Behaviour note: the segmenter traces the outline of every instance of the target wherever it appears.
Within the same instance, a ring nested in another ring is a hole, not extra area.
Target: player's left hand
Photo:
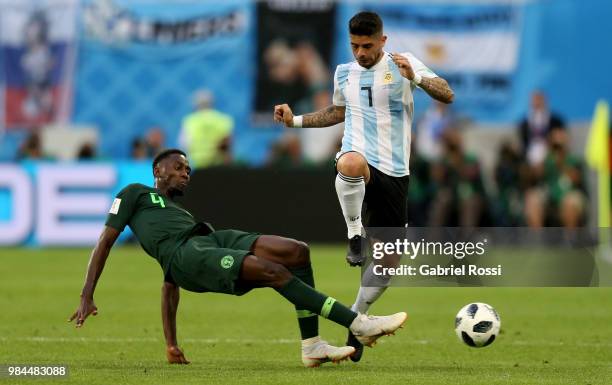
[[[68,322],[72,322],[72,321],[76,320],[76,327],[79,328],[82,326],[88,316],[92,315],[96,316],[98,314],[98,310],[92,298],[85,296],[81,295],[81,301],[79,306],[77,309],[68,320]]]
[[[183,353],[179,347],[177,346],[168,346],[166,350],[167,359],[170,364],[188,364],[190,363],[185,357]]]
[[[414,70],[412,68],[408,59],[398,53],[392,53],[392,60],[398,67],[402,76],[410,80],[413,80],[415,76]]]

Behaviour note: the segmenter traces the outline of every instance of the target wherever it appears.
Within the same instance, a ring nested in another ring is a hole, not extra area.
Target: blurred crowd
[[[505,140],[498,150],[492,174],[487,183],[478,156],[465,150],[460,124],[445,104],[434,104],[418,124],[411,160],[411,174],[409,192],[409,217],[415,226],[527,226],[531,227],[560,226],[572,228],[586,224],[587,202],[584,169],[581,159],[570,153],[568,133],[562,118],[549,109],[545,95],[537,90],[532,94],[529,112],[516,128],[516,140]]]
[[[528,226],[532,227],[553,226],[575,227],[585,225],[587,209],[585,179],[582,161],[569,151],[569,137],[563,119],[549,108],[546,97],[542,92],[537,91],[532,94],[528,113],[517,125],[514,138],[502,142],[491,174],[485,174],[478,154],[466,151],[464,143],[464,123],[454,115],[450,106],[433,102],[413,127],[409,191],[409,218],[413,226]],[[232,156],[233,118],[214,108],[214,97],[209,91],[201,90],[195,93],[192,102],[195,110],[183,119],[181,133],[177,141],[190,155],[194,169],[238,164]],[[299,131],[287,130],[271,145],[265,166],[279,168],[308,167],[331,167],[334,156],[341,146],[341,136],[329,146],[328,157],[323,161],[314,163],[305,157]],[[163,127],[150,127],[143,136],[134,138],[131,149],[131,157],[135,160],[148,160],[167,145]],[[20,148],[18,159],[53,159],[44,153],[39,132],[33,131]],[[79,147],[76,157],[80,160],[99,160],[95,143],[85,142]]]
[[[587,212],[587,193],[583,163],[581,159],[570,152],[570,139],[564,120],[549,108],[546,96],[541,91],[534,91],[531,97],[528,112],[522,121],[518,123],[512,139],[504,140],[496,151],[497,155],[491,173],[484,173],[479,154],[466,151],[464,143],[465,122],[453,114],[450,106],[434,102],[418,121],[413,129],[408,199],[410,226],[527,226],[531,227],[560,226],[571,228],[585,225]],[[268,161],[268,166],[277,167],[314,166],[303,159],[299,136],[289,131],[272,147]],[[329,159],[340,149],[341,138],[330,148]],[[324,162],[324,167],[329,167],[331,160]]]

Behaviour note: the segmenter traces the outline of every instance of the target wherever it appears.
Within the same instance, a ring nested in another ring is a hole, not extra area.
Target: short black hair
[[[153,161],[152,165],[153,171],[158,164],[160,162],[164,159],[173,154],[177,154],[182,155],[186,157],[187,156],[185,152],[179,149],[173,148],[169,149],[167,149],[162,151],[156,155]]]
[[[365,11],[358,13],[351,18],[349,22],[349,33],[353,35],[364,36],[371,36],[382,32],[383,28],[383,24],[382,20],[378,14],[374,12]]]

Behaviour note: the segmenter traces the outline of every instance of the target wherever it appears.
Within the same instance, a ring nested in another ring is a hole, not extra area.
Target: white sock
[[[386,286],[380,287],[365,287],[361,286],[354,304],[352,305],[351,310],[355,312],[366,314],[371,306],[382,294],[387,288]]]
[[[348,177],[338,172],[335,182],[335,186],[347,227],[347,233],[349,240],[356,235],[360,235],[362,226],[361,216],[362,206],[365,194],[365,186],[364,177]]]
[[[380,276],[373,273],[374,265],[372,262],[363,273],[361,281],[361,285],[355,301],[351,308],[353,311],[361,313],[367,313],[371,305],[382,295],[389,285],[390,276]]]

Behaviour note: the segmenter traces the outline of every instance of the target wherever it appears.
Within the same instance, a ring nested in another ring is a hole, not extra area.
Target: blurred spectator
[[[213,96],[209,91],[202,90],[195,92],[194,99],[195,111],[184,118],[180,135],[179,140],[180,145],[186,150],[190,157],[191,164],[194,169],[227,164],[231,163],[232,159],[231,154],[231,139],[234,123],[232,117],[228,115],[213,109]]]
[[[153,126],[148,130],[143,138],[136,138],[132,141],[131,148],[131,158],[139,160],[153,158],[165,148],[165,135],[161,128]]]
[[[286,133],[272,146],[268,160],[266,165],[273,167],[297,167],[303,165],[302,148],[299,136],[294,132]]]
[[[146,152],[148,157],[153,158],[160,152],[165,148],[165,135],[161,128],[157,127],[151,127],[148,131],[145,137]]]
[[[516,226],[520,224],[522,219],[524,190],[525,189],[524,172],[525,165],[521,156],[520,150],[516,144],[510,141],[506,141],[501,146],[497,162],[494,173],[494,178],[497,189],[497,197],[491,202],[495,220],[495,225],[502,226]]]
[[[299,101],[296,101],[295,106],[296,111],[316,111],[327,107],[331,102],[331,94],[329,90],[329,70],[322,57],[312,44],[305,42],[301,42],[294,50],[297,60],[297,70],[302,82],[306,87],[306,92]]]
[[[275,39],[265,49],[263,53],[263,63],[265,67],[266,81],[258,86],[258,92],[263,99],[270,101],[282,100],[293,106],[296,113],[318,110],[327,107],[331,102],[331,94],[329,90],[330,77],[327,65],[321,54],[310,42],[300,41],[296,44],[291,45],[284,39]],[[268,114],[268,109],[266,105],[266,114]]]
[[[411,143],[410,170],[410,176],[407,199],[408,199],[408,218],[410,226],[427,226],[428,222],[427,215],[433,194],[432,189],[430,170],[430,164],[418,151],[414,151],[417,142],[413,140]]]
[[[562,129],[554,129],[549,133],[548,153],[543,163],[533,168],[533,172],[539,183],[528,190],[525,197],[525,216],[527,225],[531,227],[554,226],[575,227],[584,223],[586,201],[583,166],[579,158],[569,153],[567,132]]]
[[[139,138],[135,138],[132,142],[131,151],[131,158],[134,160],[141,160],[146,159],[148,158],[147,151],[147,147],[146,143],[143,139]]]
[[[325,151],[325,156],[320,160],[312,164],[317,164],[323,167],[330,167],[335,168],[336,156],[341,151],[343,135],[343,131],[339,135],[335,136],[331,143],[327,146],[327,151]],[[305,160],[309,158],[304,157]]]
[[[327,107],[332,103],[331,82],[330,71],[320,46],[307,38],[295,40],[284,37],[273,40],[267,45],[262,53],[262,60],[257,86],[257,96],[255,121],[264,124],[273,116],[269,113],[275,104],[282,102],[291,105],[296,115],[319,110]],[[310,128],[300,129],[301,151],[301,158],[310,162],[317,162],[325,158],[324,148],[333,144],[334,138],[333,129]]]
[[[549,133],[556,128],[564,128],[564,122],[559,116],[549,110],[546,97],[544,93],[540,91],[533,91],[531,98],[530,110],[527,116],[520,124],[519,129],[519,133],[522,143],[522,148],[523,154],[529,164],[534,165],[543,161],[546,156],[547,146],[546,141]]]
[[[431,170],[431,175],[433,186],[433,198],[431,203],[429,221],[430,226],[463,226],[472,227],[480,225],[483,215],[486,201],[484,187],[481,176],[480,166],[478,160],[474,155],[465,153],[463,149],[461,132],[456,128],[448,128],[443,135],[443,156],[441,160],[433,163]]]
[[[450,110],[449,105],[435,101],[430,104],[430,105],[417,125],[416,140],[416,150],[424,160],[436,160],[440,158],[442,151],[442,136],[445,130],[454,125],[454,117]]]
[[[97,152],[94,144],[92,143],[84,143],[80,148],[77,154],[77,159],[80,160],[92,160],[96,158],[96,152]]]
[[[17,160],[47,160],[50,158],[44,155],[43,151],[41,138],[39,132],[32,132],[21,145],[17,155]]]
[[[298,77],[297,67],[298,61],[297,56],[284,39],[276,39],[267,46],[263,53],[263,57],[269,79],[271,83],[275,85],[270,91],[278,92],[282,92],[284,98],[288,93],[295,94],[294,97],[299,97],[299,93],[291,86],[297,81]]]

